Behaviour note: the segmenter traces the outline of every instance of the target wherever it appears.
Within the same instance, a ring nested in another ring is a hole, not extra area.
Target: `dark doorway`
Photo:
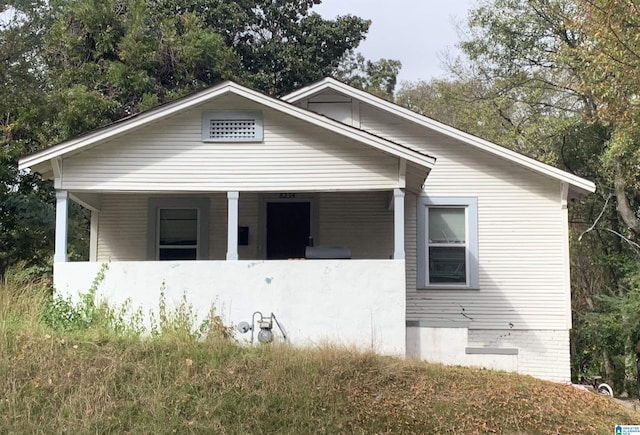
[[[266,242],[267,252],[267,259],[305,258],[305,249],[309,242],[310,230],[310,202],[267,202],[267,238]]]

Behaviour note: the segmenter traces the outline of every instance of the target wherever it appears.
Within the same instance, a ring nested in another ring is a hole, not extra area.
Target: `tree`
[[[244,84],[275,96],[282,95],[331,74],[341,59],[363,40],[371,22],[349,15],[330,20],[323,19],[319,14],[311,12],[313,6],[322,2],[318,0],[244,0],[236,2],[192,0],[157,0],[157,8],[168,13],[181,15],[190,13],[203,18],[205,24],[225,37],[226,42],[239,56],[240,67],[238,71],[238,79]]]
[[[566,47],[563,54],[568,58],[572,57],[584,66],[575,74],[579,90],[592,95],[596,109],[589,114],[592,121],[606,126],[611,133],[600,156],[600,162],[606,172],[620,222],[616,232],[631,252],[627,260],[620,263],[624,273],[619,280],[619,289],[613,296],[603,298],[604,311],[600,318],[610,326],[613,338],[606,343],[621,343],[625,345],[619,354],[627,357],[616,364],[620,372],[624,368],[635,378],[632,354],[635,350],[636,333],[640,330],[640,319],[637,314],[640,309],[640,275],[638,269],[640,230],[638,182],[640,157],[640,127],[638,123],[640,112],[637,104],[640,74],[637,69],[639,65],[640,43],[638,36],[640,28],[640,9],[633,1],[575,0],[577,14],[569,24],[574,33],[582,35],[586,43],[573,47]]]
[[[401,62],[397,60],[383,59],[376,61],[366,60],[362,54],[351,51],[346,54],[339,66],[333,74],[335,78],[345,83],[390,101],[394,101],[394,95],[398,74],[401,68]]]
[[[452,80],[434,79],[429,82],[403,83],[396,97],[396,103],[443,123],[498,144],[512,148],[519,148],[523,138],[521,129],[524,121],[515,118],[519,115],[514,101],[507,98],[501,99],[493,96],[491,89],[486,89],[485,85],[472,77],[467,80]]]
[[[0,126],[2,133],[0,137],[0,280],[4,275],[8,266],[16,262],[22,262],[28,267],[44,264],[51,252],[53,229],[51,199],[51,188],[32,175],[20,173],[17,169],[17,158],[37,149],[41,138],[38,127],[46,116],[44,89],[44,76],[38,56],[42,43],[42,33],[47,24],[45,13],[46,3],[35,1],[16,1],[10,4],[5,3],[2,11],[3,21],[0,27],[0,80]]]
[[[575,0],[579,14],[571,22],[573,32],[582,34],[589,43],[565,48],[567,57],[573,57],[580,61],[583,66],[578,72],[579,86],[582,92],[591,94],[597,103],[597,109],[591,115],[592,119],[610,127],[611,137],[602,160],[612,175],[618,210],[623,221],[635,239],[640,235],[640,220],[637,213],[640,202],[636,194],[638,185],[637,180],[640,175],[638,152],[640,148],[640,108],[637,101],[640,91],[640,7],[632,1],[596,0]]]
[[[58,141],[138,112],[227,78],[232,78],[237,62],[236,56],[231,48],[227,47],[222,36],[207,28],[202,20],[193,14],[163,16],[150,8],[145,0],[134,0],[124,3],[113,0],[89,0],[85,2],[61,0],[51,2],[52,24],[45,37],[46,67],[50,89],[48,93],[49,103],[56,108],[57,118],[54,125],[58,132]]]

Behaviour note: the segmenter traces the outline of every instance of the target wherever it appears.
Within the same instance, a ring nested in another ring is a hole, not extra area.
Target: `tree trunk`
[[[629,202],[626,191],[626,181],[622,172],[620,158],[616,158],[615,164],[614,185],[617,202],[617,210],[625,225],[636,235],[640,235],[640,221],[636,215]]]

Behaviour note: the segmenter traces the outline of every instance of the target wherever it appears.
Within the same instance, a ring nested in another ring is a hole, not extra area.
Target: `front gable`
[[[279,191],[378,189],[398,187],[398,158],[367,146],[357,141],[324,129],[239,96],[227,94],[121,136],[64,158],[61,185],[62,189],[75,190],[163,191],[171,190],[198,191]],[[203,122],[215,114],[246,114],[250,117],[260,116],[262,140],[241,140],[209,141],[203,138]]]
[[[387,139],[228,82],[49,148],[20,160],[20,168],[29,167],[53,180],[57,189],[105,191],[235,191],[374,190],[406,187],[406,171],[407,163],[422,175],[414,188],[418,188],[435,162],[434,158]],[[242,135],[228,136],[228,129],[246,128],[246,121],[257,122],[258,134],[246,141]],[[210,136],[213,128],[218,132],[216,137]]]

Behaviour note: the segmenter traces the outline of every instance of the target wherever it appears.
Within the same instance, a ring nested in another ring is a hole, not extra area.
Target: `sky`
[[[312,9],[327,19],[332,19],[339,15],[352,14],[372,21],[366,40],[356,49],[368,59],[374,61],[381,58],[401,60],[402,68],[399,74],[399,81],[409,81],[428,80],[446,75],[442,65],[445,53],[457,54],[456,44],[459,40],[456,24],[464,24],[468,12],[476,2],[475,0],[324,0]]]

